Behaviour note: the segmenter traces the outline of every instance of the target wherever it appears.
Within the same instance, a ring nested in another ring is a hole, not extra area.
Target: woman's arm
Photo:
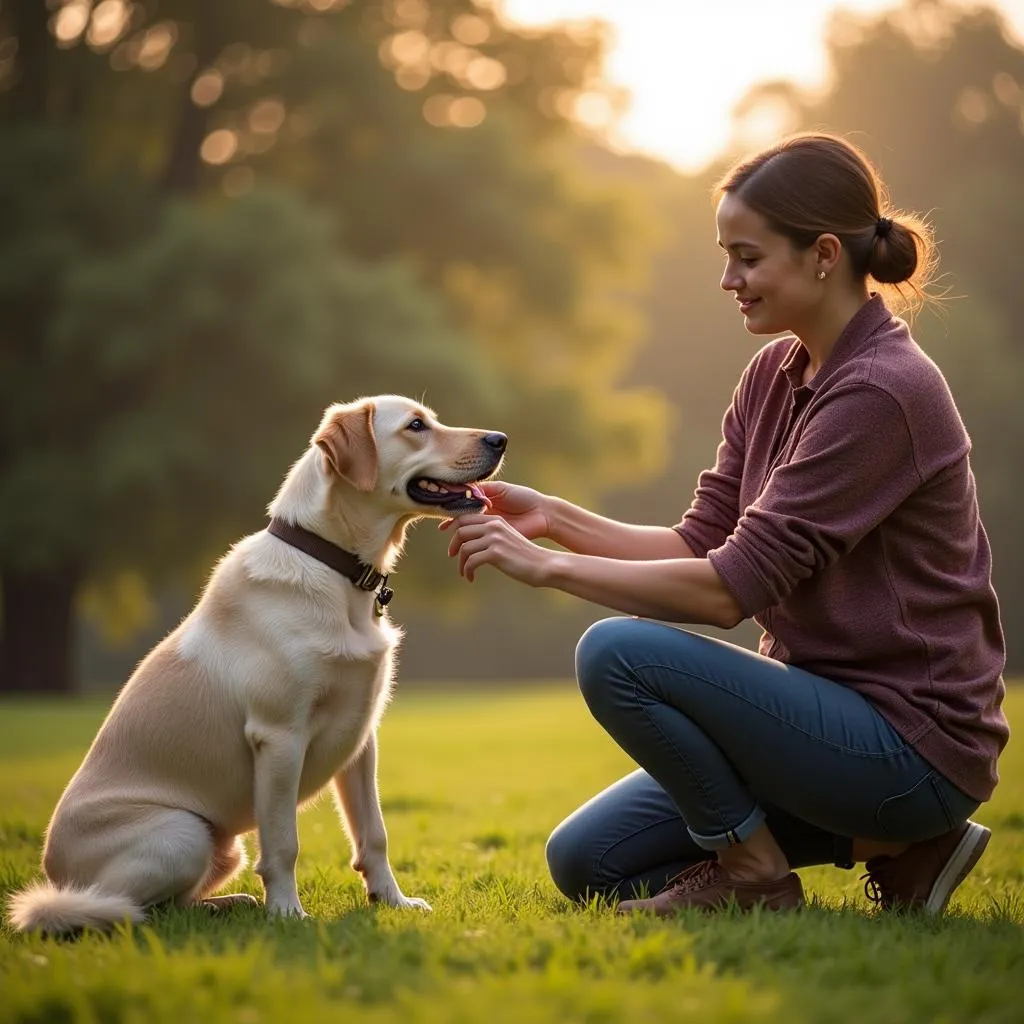
[[[625,524],[593,513],[560,498],[544,494],[531,488],[502,481],[487,481],[479,486],[488,499],[488,515],[501,519],[528,540],[547,538],[576,553],[632,560],[639,560],[693,557],[693,550],[672,527]],[[452,519],[441,524],[441,529],[449,529],[455,524]]]
[[[472,583],[476,570],[490,564],[512,578],[536,587],[552,587],[623,613],[671,621],[732,627],[743,619],[740,607],[709,561],[691,557],[645,560],[628,560],[551,550],[532,543],[497,515],[468,515],[456,520],[448,554],[459,557],[459,573]]]
[[[668,621],[732,628],[744,619],[740,607],[708,560],[693,557],[647,561],[632,561],[556,552],[541,577],[540,585],[559,589],[591,602],[628,614]]]
[[[560,498],[545,496],[549,538],[570,551],[579,554],[634,561],[693,558],[693,552],[682,537],[672,527],[627,524],[598,515]]]

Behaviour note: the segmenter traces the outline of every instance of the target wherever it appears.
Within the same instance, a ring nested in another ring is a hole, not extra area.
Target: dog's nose
[[[505,434],[498,432],[490,432],[482,439],[485,444],[497,452],[503,452],[506,448],[508,439]]]

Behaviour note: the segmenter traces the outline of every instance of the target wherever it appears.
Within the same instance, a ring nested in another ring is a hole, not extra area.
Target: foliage
[[[545,872],[544,841],[555,824],[592,793],[633,767],[590,718],[575,691],[553,687],[492,692],[400,692],[382,727],[381,788],[395,870],[406,892],[424,896],[435,906],[431,916],[368,908],[331,804],[325,800],[300,816],[299,888],[313,921],[267,922],[259,912],[234,911],[214,919],[199,910],[162,909],[141,929],[66,943],[0,933],[0,1021],[315,1021],[342,1013],[350,1020],[375,1022],[706,1020],[711,1021],[964,1020],[1008,1023],[1019,1019],[1018,980],[1024,966],[1024,877],[1024,760],[1014,744],[1003,754],[1001,786],[976,817],[994,829],[986,854],[941,920],[887,917],[868,908],[857,873],[822,867],[800,872],[814,904],[800,914],[703,916],[693,912],[673,921],[617,918],[605,904],[573,908],[555,891]],[[3,707],[0,724],[0,890],[9,891],[34,876],[46,818],[105,709],[98,705],[28,703]],[[1011,688],[1008,705],[1014,723],[1024,714],[1024,693]],[[259,894],[259,882],[249,869],[238,887]]]
[[[270,495],[268,465],[280,474],[305,445],[319,410],[351,386],[440,387],[453,384],[486,396],[485,369],[464,356],[469,347],[445,321],[439,304],[398,262],[365,264],[337,253],[330,223],[287,194],[260,192],[207,211],[183,200],[163,207],[154,230],[123,250],[75,263],[61,277],[48,330],[34,354],[44,374],[64,383],[67,394],[47,409],[36,390],[16,389],[17,377],[7,377],[5,410],[14,452],[0,483],[0,535],[7,560],[86,554],[95,568],[143,563],[165,571],[193,552],[207,559],[241,523],[256,523]],[[40,438],[53,438],[40,466]]]
[[[30,0],[0,4],[0,307],[0,572],[73,554],[85,565],[90,607],[121,607],[122,626],[146,600],[123,581],[140,572],[156,589],[183,574],[190,595],[215,553],[261,520],[263,506],[315,421],[322,398],[397,389],[398,366],[447,420],[506,429],[512,437],[506,475],[639,522],[676,522],[717,445],[722,412],[755,345],[721,292],[710,189],[721,167],[687,178],[649,160],[614,155],[579,134],[578,111],[618,103],[601,79],[604,37],[599,27],[526,31],[503,24],[495,8],[462,0],[169,0],[128,4],[129,18],[97,35],[94,21],[56,47],[51,34],[71,13]],[[1024,655],[1024,547],[1015,521],[1024,355],[1014,328],[1024,315],[1013,250],[1024,220],[1023,52],[994,11],[935,0],[911,0],[879,16],[837,15],[830,33],[830,83],[813,96],[784,81],[761,85],[737,109],[737,148],[760,144],[757,125],[839,130],[864,147],[890,184],[894,204],[929,214],[940,239],[946,301],[917,319],[914,333],[945,372],[974,442],[973,457],[1014,669]],[[397,616],[409,625],[408,667],[419,674],[511,675],[571,664],[572,639],[595,608],[547,602],[491,578],[460,590],[436,538],[421,530],[402,565]],[[237,319],[203,274],[211,267],[224,279],[235,252],[253,302]],[[439,618],[453,587],[472,616],[457,624]],[[356,324],[370,343],[333,379]],[[305,276],[275,263],[275,233]],[[257,396],[268,398],[274,422],[251,422]],[[238,443],[247,417],[266,444]],[[76,0],[65,7],[98,16],[94,0]],[[223,446],[202,441],[233,439],[227,473]],[[135,370],[118,362],[125,347],[135,352]],[[188,362],[211,374],[182,374]]]
[[[620,386],[637,331],[608,282],[628,280],[644,246],[643,216],[620,190],[597,189],[573,167],[573,102],[600,96],[601,32],[517,32],[468,0],[323,2],[167,0],[158,6],[129,0],[70,0],[53,8],[24,0],[0,6],[0,216],[9,228],[0,247],[0,300],[10,313],[0,330],[0,575],[64,572],[90,586],[139,570],[157,585],[182,575],[196,584],[217,552],[262,521],[262,510],[329,402],[384,390],[425,396],[447,422],[497,427],[513,435],[511,460],[550,485],[569,477],[581,498],[657,469],[664,455],[661,396]]]

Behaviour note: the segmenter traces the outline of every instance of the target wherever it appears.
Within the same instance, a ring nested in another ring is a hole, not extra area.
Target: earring
[[[817,280],[824,280],[826,276],[826,272],[823,270],[819,270],[817,274]]]

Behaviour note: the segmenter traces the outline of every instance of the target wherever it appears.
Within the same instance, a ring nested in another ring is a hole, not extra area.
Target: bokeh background
[[[1014,672],[1024,669],[1024,550],[1018,521],[1024,441],[1024,284],[1024,3],[699,3],[640,0],[0,0],[0,692],[113,690],[145,651],[190,609],[214,560],[238,537],[264,525],[266,505],[329,402],[390,390],[425,398],[447,423],[504,429],[511,437],[505,475],[629,521],[674,524],[689,502],[698,472],[713,461],[721,417],[739,373],[760,342],[748,335],[722,291],[710,188],[730,159],[792,130],[817,127],[846,134],[874,159],[890,186],[894,206],[928,214],[941,244],[944,301],[917,316],[915,334],[946,374],[974,443],[974,461]],[[484,574],[468,587],[445,556],[447,537],[425,524],[413,531],[395,581],[394,617],[407,627],[399,675],[404,685],[569,676],[576,636],[603,610]],[[741,626],[733,639],[753,644],[756,632]]]

